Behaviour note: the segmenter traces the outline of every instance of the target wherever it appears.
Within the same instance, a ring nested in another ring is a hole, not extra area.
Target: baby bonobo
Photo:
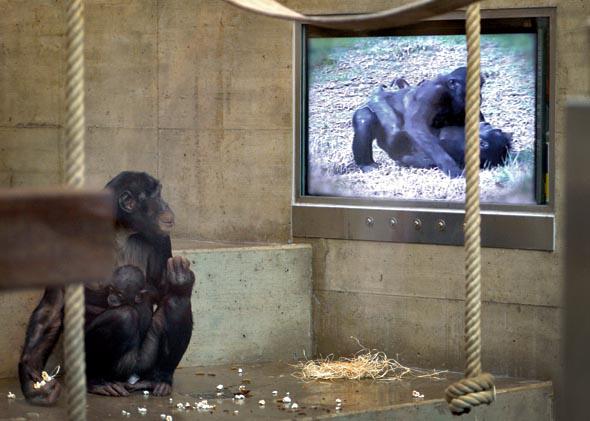
[[[130,376],[136,377],[141,375],[147,363],[156,357],[155,352],[157,348],[143,342],[150,326],[152,317],[152,310],[144,274],[138,267],[131,265],[125,265],[117,268],[114,272],[109,286],[107,299],[108,309],[91,322],[86,331],[86,351],[88,384],[93,393],[108,395],[113,394],[109,388],[116,387],[118,392],[128,393],[125,389],[132,389],[126,383]],[[114,379],[121,383],[107,384],[106,379]],[[139,328],[129,329],[130,325]]]

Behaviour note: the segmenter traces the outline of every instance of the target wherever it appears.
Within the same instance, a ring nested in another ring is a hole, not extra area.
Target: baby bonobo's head
[[[146,292],[146,283],[144,274],[138,267],[131,265],[125,265],[119,267],[114,271],[109,288],[109,293],[107,300],[109,307],[117,307],[123,305],[132,305],[141,303],[143,300],[143,296]]]

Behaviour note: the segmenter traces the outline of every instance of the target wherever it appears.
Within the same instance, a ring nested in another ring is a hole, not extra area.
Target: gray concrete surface
[[[307,245],[286,245],[282,246],[267,246],[216,248],[209,249],[177,250],[177,254],[186,256],[190,260],[197,279],[192,298],[194,329],[190,344],[181,364],[185,366],[220,364],[234,362],[248,362],[284,360],[311,354],[311,248]]]
[[[162,413],[172,415],[175,420],[187,420],[202,417],[209,419],[254,419],[275,420],[298,419],[306,420],[315,419],[362,420],[439,421],[456,419],[448,410],[444,397],[444,389],[457,377],[456,373],[445,375],[445,380],[414,379],[401,381],[343,381],[302,383],[290,375],[296,370],[285,362],[260,365],[191,367],[177,370],[171,406],[169,398],[145,397],[140,393],[124,398],[111,398],[88,395],[88,420],[101,420],[121,417],[121,409],[131,413],[130,418],[156,420]],[[553,421],[553,398],[551,382],[535,382],[504,378],[497,380],[497,400],[492,405],[474,409],[470,414],[462,416],[461,420],[484,421],[512,420],[525,421]],[[41,408],[28,405],[23,399],[14,380],[0,380],[0,417],[10,419],[36,420],[41,419],[49,421],[65,419],[65,398],[61,399],[57,408]],[[193,406],[200,396],[217,407],[204,413],[194,409],[177,409],[175,404],[188,402]],[[249,391],[245,400],[233,402],[232,397],[241,383],[247,381],[245,385]],[[293,410],[276,401],[283,398],[287,392],[300,408]],[[412,399],[412,390],[417,390],[425,396],[422,400]],[[218,397],[216,387],[219,383],[225,386],[222,396]],[[5,397],[9,390],[16,394],[16,399],[10,401]],[[147,408],[147,414],[143,417],[136,412],[138,407]],[[336,412],[335,399],[342,399],[342,409]],[[260,398],[266,401],[264,408],[258,405]],[[238,367],[243,367],[243,377],[236,372]],[[273,389],[278,391],[278,397],[271,396]]]

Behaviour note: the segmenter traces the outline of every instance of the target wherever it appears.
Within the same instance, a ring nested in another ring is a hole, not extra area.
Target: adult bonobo
[[[151,389],[154,395],[168,395],[171,391],[173,373],[188,345],[192,332],[192,317],[190,297],[195,278],[188,261],[181,257],[172,257],[169,233],[174,224],[174,214],[161,196],[161,184],[147,173],[123,172],[107,183],[107,187],[113,191],[117,233],[115,247],[116,265],[114,278],[119,286],[138,281],[138,270],[117,271],[116,267],[130,265],[140,270],[147,286],[154,293],[145,295],[146,303],[153,310],[147,325],[143,317],[132,317],[125,310],[113,308],[113,297],[109,298],[111,280],[86,286],[86,332],[90,332],[88,345],[94,347],[88,352],[87,365],[89,392],[113,396],[125,396],[138,386],[123,382],[129,373],[140,378],[142,388]],[[59,396],[60,386],[57,381],[47,382],[43,388],[34,388],[63,328],[64,291],[60,288],[48,288],[30,319],[19,366],[19,376],[23,393],[28,401],[35,404],[46,405],[54,403]],[[108,359],[117,361],[118,366],[114,370],[97,373],[107,363],[101,359],[101,347],[108,348]],[[115,340],[119,343],[105,343]]]
[[[403,80],[398,79],[393,83],[402,89],[392,92],[380,88],[370,99],[368,103],[357,110],[353,116],[353,153],[356,164],[365,172],[377,167],[372,155],[372,143],[375,138],[378,145],[393,159],[398,161],[414,150],[422,151],[438,168],[452,177],[461,176],[462,170],[455,160],[438,143],[437,130],[443,127],[464,125],[465,116],[466,67],[461,67],[448,74],[443,74],[432,80],[425,80],[413,88]]]

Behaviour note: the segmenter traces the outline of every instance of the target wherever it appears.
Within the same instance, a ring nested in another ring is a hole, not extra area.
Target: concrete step
[[[111,398],[89,395],[88,420],[99,420],[122,417],[121,410],[131,412],[130,418],[150,420],[160,419],[160,414],[172,415],[175,421],[201,418],[212,419],[280,420],[291,419],[320,419],[335,418],[342,420],[450,421],[459,419],[450,414],[443,398],[445,388],[461,376],[451,373],[444,375],[444,380],[417,379],[398,381],[364,381],[300,382],[291,375],[296,370],[287,363],[270,363],[266,364],[240,365],[244,376],[239,376],[236,365],[213,366],[185,368],[177,370],[171,405],[168,398],[144,397],[140,392],[126,398]],[[474,409],[469,415],[462,416],[460,420],[479,421],[544,421],[553,420],[553,397],[551,382],[538,382],[507,378],[496,379],[497,399],[492,405]],[[22,398],[16,380],[0,380],[0,419],[40,419],[48,421],[65,419],[65,400],[62,396],[57,408],[41,408],[29,406]],[[207,399],[215,408],[200,414],[194,407],[199,398]],[[237,401],[232,399],[240,384],[245,384],[250,391],[245,400]],[[278,402],[288,392],[299,408],[294,410]],[[190,402],[193,408],[179,410],[176,404]],[[425,395],[420,401],[412,398],[413,389]],[[221,397],[216,394],[218,384],[223,384],[225,388]],[[145,407],[148,412],[144,417],[138,413],[137,407]],[[336,410],[335,399],[342,399],[342,410]],[[9,391],[16,393],[16,399],[9,400],[5,398]],[[267,402],[263,407],[257,403],[262,399]],[[276,397],[271,394],[275,390],[279,392]]]
[[[311,246],[304,244],[251,245],[195,242],[191,241],[174,241],[174,253],[188,257],[197,277],[192,299],[194,328],[191,342],[180,366],[210,365],[237,362],[254,362],[292,359],[311,354],[312,339],[311,328],[311,297],[312,291],[311,268]]]
[[[219,364],[234,362],[259,362],[299,357],[304,353],[311,356],[311,297],[312,291],[311,268],[311,245],[267,244],[241,244],[217,243],[180,240],[173,242],[174,255],[185,255],[190,261],[197,277],[192,298],[194,329],[190,345],[180,366]],[[42,290],[29,291],[11,291],[0,295],[0,320],[11,320],[3,328],[0,337],[0,378],[16,376],[19,353],[24,341],[24,333],[31,313],[42,295]],[[63,362],[60,342],[48,363],[50,368]]]

